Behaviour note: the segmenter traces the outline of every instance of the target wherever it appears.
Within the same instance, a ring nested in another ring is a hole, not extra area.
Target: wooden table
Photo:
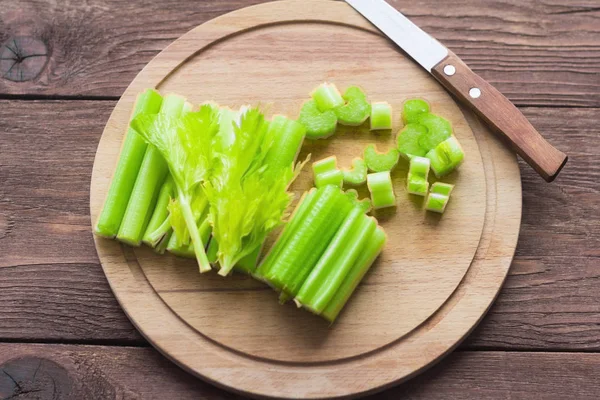
[[[60,399],[149,398],[164,399],[237,398],[187,374],[152,349],[125,317],[113,296],[100,267],[92,239],[89,214],[89,182],[95,150],[105,122],[123,90],[145,64],[174,39],[205,20],[261,0],[192,1],[170,0],[160,2],[107,0],[85,1],[1,0],[0,9],[0,121],[0,369],[0,399]],[[600,243],[600,7],[598,0],[462,0],[450,6],[443,0],[393,1],[395,6],[447,45],[516,103],[548,139],[571,157],[555,184],[547,184],[522,162],[523,202],[522,228],[514,263],[500,296],[477,330],[451,355],[424,375],[373,397],[379,399],[585,398],[600,399]]]

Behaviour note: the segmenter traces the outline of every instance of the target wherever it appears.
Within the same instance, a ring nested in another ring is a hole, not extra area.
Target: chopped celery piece
[[[370,171],[377,172],[390,171],[395,167],[398,162],[399,158],[399,153],[397,149],[392,148],[386,153],[380,153],[376,150],[375,145],[371,144],[365,148],[364,153],[364,158],[366,165]]]
[[[351,208],[350,202],[340,189],[331,185],[318,189],[314,199],[314,203],[296,228],[294,234],[290,236],[285,245],[276,255],[276,259],[267,264],[263,262],[259,267],[256,275],[273,287],[291,294],[295,296],[316,263],[323,253]],[[265,264],[270,267],[265,271]]]
[[[358,193],[355,189],[350,189],[345,192],[345,194],[350,200],[353,205],[356,206],[360,207],[363,211],[363,213],[366,213],[372,210],[372,205],[371,200],[367,198],[360,200],[358,198]],[[365,180],[366,182],[366,177]]]
[[[273,168],[284,168],[288,167],[294,163],[301,148],[306,134],[306,129],[301,123],[287,118],[281,115],[273,116],[268,129],[272,132],[267,135],[275,137],[274,142],[271,148],[266,155],[265,163],[269,165]]]
[[[168,207],[170,199],[174,197],[174,182],[169,173],[160,190],[154,211],[144,234],[142,241],[150,247],[155,247],[170,230],[171,226],[168,220]],[[167,226],[166,229],[159,229],[165,222]]]
[[[311,94],[311,96],[315,102],[320,112],[323,112],[334,109],[343,105],[344,104],[344,100],[334,83],[323,83],[316,88]]]
[[[425,126],[415,123],[409,123],[398,133],[397,140],[398,151],[409,158],[412,156],[426,156],[427,150],[422,148],[420,144],[420,139],[423,135],[427,135],[428,130]]]
[[[372,130],[388,130],[392,128],[392,109],[390,104],[386,102],[373,102],[371,105],[370,128]]]
[[[419,144],[424,150],[428,151],[436,147],[440,143],[448,138],[452,135],[452,127],[449,121],[443,118],[433,114],[428,113],[426,114],[422,114],[416,117],[416,123],[420,124],[426,127],[428,131],[426,135],[422,135],[419,140]]]
[[[318,108],[316,103],[313,99],[305,102],[300,112],[298,120],[306,129],[306,136],[311,139],[322,139],[331,136],[335,131],[337,123],[337,118],[335,112],[332,110],[321,112]]]
[[[153,144],[148,146],[138,174],[117,236],[118,240],[133,246],[139,246],[154,208],[160,187],[168,172],[168,166],[161,152]],[[143,134],[133,126],[138,118],[159,119],[158,115],[162,119],[177,118],[182,114],[185,101],[183,97],[175,95],[168,95],[164,97],[159,114],[139,113],[132,121],[131,126],[147,141]],[[165,129],[162,126],[159,130]]]
[[[450,196],[451,193],[454,187],[454,185],[440,182],[436,182],[431,185],[430,192],[433,193],[440,194],[448,196]]]
[[[332,171],[337,169],[337,159],[334,155],[326,158],[313,162],[312,167],[314,176],[316,176],[323,173]]]
[[[318,189],[327,185],[334,185],[341,188],[343,184],[344,175],[341,170],[336,169],[336,170],[329,171],[321,173],[315,176],[315,185]]]
[[[344,183],[355,186],[363,184],[366,182],[367,172],[367,166],[365,161],[361,158],[356,158],[352,160],[352,170],[343,170],[343,177]]]
[[[303,284],[295,299],[306,308],[317,314],[321,313],[334,296],[368,240],[373,234],[377,225],[375,220],[364,215],[363,210],[359,207],[354,207],[344,221],[329,245]]]
[[[444,212],[450,196],[442,194],[430,192],[428,196],[426,202],[426,207],[425,205],[426,210],[439,213],[443,213]]]
[[[351,86],[344,93],[343,98],[346,103],[334,109],[339,123],[348,126],[358,126],[365,122],[369,117],[371,113],[371,106],[362,90],[355,86]]]
[[[419,99],[412,99],[405,102],[403,106],[402,118],[404,123],[407,124],[411,123],[417,120],[420,115],[430,113],[430,108],[429,104],[425,100]]]
[[[453,171],[461,164],[464,158],[464,153],[461,146],[455,136],[453,136],[438,144],[435,148],[428,152],[426,156],[431,162],[431,167],[436,176],[437,177],[441,177],[446,175]]]
[[[408,193],[422,196],[426,195],[429,187],[428,178],[430,167],[430,159],[416,156],[411,158],[407,180],[407,189]]]
[[[148,145],[133,129],[129,128],[127,132],[119,158],[102,211],[97,221],[94,231],[97,235],[112,238],[117,235],[141,165]],[[162,102],[162,97],[156,91],[149,89],[139,94],[137,98],[132,117],[140,113],[149,113],[153,114],[158,113]]]
[[[191,112],[177,118],[162,115],[154,116],[145,114],[136,117],[131,126],[160,152],[166,161],[170,172],[176,185],[177,199],[184,219],[193,244],[200,271],[205,273],[211,269],[204,248],[192,209],[191,204],[202,182],[206,180],[213,158],[211,150],[214,139],[219,130],[219,114],[210,105],[204,105],[196,112]]]
[[[372,173],[367,175],[367,184],[371,197],[373,208],[376,209],[394,206],[396,205],[391,177],[389,171],[385,171],[383,172]]]
[[[386,236],[383,230],[379,227],[377,227],[362,249],[358,257],[346,275],[343,281],[321,314],[325,318],[331,322],[335,320],[360,282],[384,247],[386,240]]]

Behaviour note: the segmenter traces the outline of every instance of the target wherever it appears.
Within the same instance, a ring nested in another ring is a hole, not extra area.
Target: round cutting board
[[[268,115],[285,114],[295,118],[309,91],[323,81],[335,82],[340,89],[358,83],[373,101],[388,101],[395,111],[393,131],[373,134],[367,126],[339,129],[333,138],[322,141],[306,141],[300,157],[316,160],[335,154],[341,167],[348,167],[370,142],[383,151],[394,144],[397,131],[401,128],[400,111],[405,100],[421,96],[431,103],[433,112],[450,120],[467,156],[460,169],[443,180],[457,185],[444,215],[423,212],[423,198],[405,193],[406,162],[401,162],[392,174],[398,207],[380,211],[375,214],[388,235],[388,244],[337,320],[331,327],[320,318],[290,305],[280,306],[274,291],[247,276],[235,275],[223,278],[213,273],[200,275],[194,262],[169,255],[159,256],[145,247],[134,249],[96,237],[96,249],[109,282],[122,307],[141,333],[160,351],[186,370],[218,385],[248,395],[279,398],[317,398],[348,397],[375,391],[413,376],[449,352],[472,330],[494,300],[508,271],[518,237],[521,211],[520,175],[516,160],[470,113],[459,107],[435,80],[417,66],[344,2],[289,0],[245,8],[210,21],[182,36],[150,62],[131,84],[113,111],[98,147],[91,183],[91,212],[94,222],[102,207],[136,95],[147,87],[183,95],[195,104],[210,100],[233,107],[259,103]],[[298,197],[313,184],[308,167],[291,187]],[[364,197],[366,188],[357,188]]]

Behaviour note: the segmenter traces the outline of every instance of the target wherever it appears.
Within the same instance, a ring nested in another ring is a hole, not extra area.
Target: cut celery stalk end
[[[369,117],[371,113],[371,104],[368,102],[364,93],[361,89],[355,86],[350,86],[345,92],[343,96],[342,96],[346,103],[338,107],[334,110],[338,119],[338,121],[341,125],[352,126],[358,126],[364,123]]]
[[[131,194],[122,222],[117,235],[117,239],[132,246],[139,246],[155,205],[160,187],[168,172],[168,167],[165,160],[157,149],[153,146],[149,145],[146,151]],[[185,100],[183,97],[175,95],[166,95],[163,100],[160,113],[167,115],[172,115],[176,116],[182,113]]]
[[[321,112],[318,108],[316,103],[313,99],[305,102],[300,112],[298,120],[306,129],[306,137],[313,139],[324,139],[334,134],[337,123],[337,118],[335,112],[332,110]]]
[[[449,121],[443,118],[433,114],[428,113],[426,114],[422,114],[416,117],[416,122],[426,127],[428,131],[426,135],[422,135],[419,140],[419,144],[424,150],[428,151],[436,147],[440,143],[452,136],[452,127]]]
[[[364,153],[364,158],[366,165],[370,171],[377,172],[391,171],[397,164],[399,160],[399,153],[397,149],[392,148],[386,153],[380,153],[376,150],[375,145],[371,144],[365,148]]]
[[[327,185],[333,185],[340,188],[342,187],[343,183],[344,176],[341,170],[334,170],[321,173],[315,176],[315,185],[318,189]]]
[[[168,244],[173,233],[170,229],[161,239],[154,248],[154,251],[158,254],[164,254],[168,246]]]
[[[211,267],[206,255],[203,241],[199,230],[196,224],[196,220],[191,209],[189,200],[184,192],[178,187],[177,193],[182,212],[189,232],[198,264],[200,273],[211,271]]]
[[[176,232],[172,232],[171,236],[166,250],[171,253],[175,255],[180,257],[194,259],[195,257],[194,247],[191,243],[185,244],[179,243]]]
[[[352,161],[352,169],[348,170],[342,170],[344,183],[356,186],[364,184],[366,182],[367,172],[367,166],[365,161],[361,158],[354,158]]]
[[[438,178],[446,175],[455,170],[462,162],[464,158],[464,153],[462,148],[455,136],[452,136],[439,144],[432,150],[428,152],[426,157],[431,161],[431,167],[434,173]]]
[[[102,211],[95,225],[94,234],[101,236],[111,238],[116,236],[126,211],[127,206],[147,148],[146,142],[133,129],[129,128],[117,164]],[[138,95],[132,115],[132,118],[141,113],[156,114],[160,109],[163,100],[160,94],[153,90],[149,89]]]
[[[286,292],[282,291],[279,295],[279,299],[278,299],[280,304],[283,304],[287,302],[293,298],[293,296]]]
[[[373,173],[367,175],[367,184],[371,197],[373,208],[378,209],[397,205],[396,204],[391,177],[389,171],[385,171],[383,172]]]
[[[168,206],[170,199],[174,197],[174,182],[170,174],[168,174],[159,192],[158,199],[151,218],[146,229],[142,239],[143,243],[151,247],[155,247],[162,238],[170,229],[162,230],[157,234],[154,233],[163,225],[167,222],[169,229],[170,225],[168,221]]]
[[[209,261],[213,265],[217,263],[218,259],[218,243],[214,236],[209,239],[211,240],[210,241],[207,250],[207,257]]]
[[[392,108],[390,104],[386,102],[374,102],[371,104],[370,127],[370,131],[377,130],[390,130],[392,127]]]
[[[266,157],[265,164],[270,165],[270,168],[287,168],[294,163],[303,143],[306,133],[305,126],[296,121],[287,118],[281,114],[273,117],[269,125],[270,134],[276,132],[277,134],[274,142]]]
[[[427,135],[428,131],[426,127],[417,123],[409,123],[398,133],[397,140],[397,147],[399,152],[409,158],[412,156],[419,156],[424,157],[428,151],[420,146],[420,139],[423,135]]]
[[[430,161],[428,158],[415,156],[410,159],[409,171],[407,178],[407,189],[408,193],[416,195],[425,196],[427,193],[429,186],[428,177],[430,169]]]
[[[337,169],[337,157],[331,156],[326,158],[313,162],[312,167],[313,173],[315,177],[320,174],[332,171]]]
[[[426,210],[439,213],[443,213],[446,207],[449,200],[449,196],[443,194],[430,192],[428,196],[426,202],[426,207],[425,205]]]
[[[303,284],[295,300],[314,313],[320,314],[335,295],[349,271],[358,257],[368,238],[374,233],[376,226],[375,220],[364,215],[361,208],[356,207],[348,215],[326,250]]]
[[[370,238],[369,238],[352,267],[348,272],[338,289],[321,314],[325,318],[330,322],[334,322],[361,281],[385,246],[386,240],[386,236],[383,230],[378,226]]]
[[[455,185],[441,182],[436,182],[431,185],[430,192],[447,196],[451,196],[450,195]]]
[[[417,120],[420,115],[430,113],[430,107],[428,102],[422,99],[412,99],[406,101],[403,106],[402,118],[404,123],[408,124]]]
[[[343,99],[335,84],[325,82],[317,87],[311,94],[311,96],[315,102],[320,112],[324,112],[330,110],[332,110],[345,104]]]

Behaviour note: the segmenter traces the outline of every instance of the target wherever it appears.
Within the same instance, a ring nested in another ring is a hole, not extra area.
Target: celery
[[[405,102],[403,106],[402,118],[404,123],[408,124],[416,121],[420,115],[430,113],[430,108],[429,104],[425,100],[419,99],[413,99]]]
[[[391,179],[390,173],[388,170],[383,172],[373,173],[367,175],[367,183],[371,196],[373,208],[377,209],[386,207],[395,206],[395,196]]]
[[[426,202],[425,209],[432,212],[443,213],[449,200],[449,196],[437,193],[429,193]]]
[[[320,112],[323,112],[334,109],[343,105],[344,104],[344,100],[341,95],[334,83],[329,84],[325,82],[317,87],[311,94],[311,96],[315,102]]]
[[[240,259],[234,267],[234,271],[240,272],[248,274],[252,274],[256,269],[261,251],[261,247],[258,247],[251,253],[247,255]],[[210,241],[207,251],[207,256],[211,264],[216,264],[218,260],[218,248],[219,248],[217,240],[213,236]]]
[[[301,109],[298,121],[306,127],[306,136],[311,139],[322,139],[331,136],[335,131],[337,123],[337,118],[335,112],[332,110],[321,112],[318,108],[316,103],[313,99],[305,102]]]
[[[428,152],[426,156],[431,162],[431,167],[436,176],[437,177],[441,177],[446,175],[453,171],[461,164],[464,158],[464,153],[458,141],[455,136],[451,136],[451,137],[440,143],[435,148]]]
[[[427,150],[422,148],[420,144],[420,138],[428,132],[426,127],[417,123],[408,123],[399,133],[397,137],[397,147],[399,152],[409,158],[412,156],[426,156]]]
[[[427,135],[422,135],[419,140],[419,144],[424,150],[428,151],[436,147],[438,144],[447,139],[452,135],[452,127],[449,121],[443,118],[433,114],[428,113],[426,114],[422,114],[417,116],[414,122],[422,125],[427,128]]]
[[[128,129],[127,133],[119,158],[102,211],[97,221],[94,232],[98,235],[111,238],[116,236],[120,226],[128,204],[147,146],[146,142],[133,129]],[[162,97],[156,91],[149,89],[140,94],[137,99],[132,116],[133,117],[140,113],[158,113],[162,102]]]
[[[191,242],[183,243],[179,241],[175,232],[173,232],[166,248],[166,250],[170,252],[175,255],[187,258],[194,258],[195,256],[194,246]],[[198,230],[199,230],[202,243],[207,243],[210,238],[212,230],[208,221],[205,217],[198,225]]]
[[[299,152],[300,152],[306,133],[305,126],[296,121],[287,118],[281,115],[274,116],[269,125],[270,135],[275,137],[273,145],[266,156],[265,163],[271,166],[271,168],[284,168],[288,167],[294,163]]]
[[[334,185],[342,188],[344,175],[337,167],[337,160],[335,156],[333,156],[314,162],[312,166],[313,170],[315,185],[318,188],[322,187],[326,185]]]
[[[120,227],[117,235],[117,239],[133,246],[139,246],[152,213],[154,209],[153,207],[161,185],[168,171],[167,165],[160,151],[152,145],[147,147],[139,172]],[[178,117],[182,112],[185,100],[184,98],[176,95],[169,95],[164,98],[159,115]],[[135,117],[137,118],[144,115],[150,115],[146,113],[142,113]]]
[[[388,130],[392,128],[392,109],[390,104],[386,102],[374,102],[371,104],[370,129],[373,130]]]
[[[371,106],[362,90],[355,86],[350,86],[344,93],[343,98],[347,103],[334,109],[339,123],[343,125],[352,126],[358,126],[365,122],[369,117],[371,113]]]
[[[144,234],[142,241],[151,247],[155,247],[161,240],[171,229],[168,219],[168,206],[170,199],[174,197],[174,182],[169,173],[160,190],[154,211]],[[166,230],[160,225],[167,225]]]
[[[392,148],[386,153],[380,153],[376,150],[375,145],[371,144],[365,148],[364,153],[364,158],[366,165],[370,171],[377,172],[389,171],[393,169],[397,164],[399,159],[399,153],[397,149]]]
[[[210,263],[214,265],[218,262],[218,244],[217,240],[213,237],[211,237],[209,243],[207,250],[207,257]]]
[[[361,158],[356,158],[352,160],[352,170],[342,170],[344,183],[355,186],[363,184],[366,182],[367,172],[367,166],[365,161]]]
[[[386,236],[383,230],[378,226],[374,232],[362,248],[358,257],[351,268],[346,275],[343,281],[321,314],[325,318],[331,322],[335,320],[360,282],[384,247],[386,240]]]
[[[354,206],[357,206],[363,210],[363,214],[371,211],[373,207],[372,208],[372,203],[370,199],[366,198],[361,200],[358,199],[358,193],[355,189],[350,189],[345,192],[346,197],[347,197]],[[366,182],[366,177],[365,180]]]
[[[314,176],[315,177],[318,175],[323,173],[332,171],[337,169],[337,159],[335,156],[331,156],[314,162],[313,161],[312,168]]]
[[[349,201],[338,188],[330,185],[318,189],[313,206],[299,223],[294,233],[288,240],[268,269],[265,271],[265,264],[260,265],[256,274],[266,281],[272,286],[295,296],[313,267],[319,259],[348,213],[351,206]]]
[[[368,239],[373,235],[377,224],[373,218],[366,217],[360,207],[355,207],[346,218],[324,253],[318,262],[304,282],[295,299],[305,307],[317,314],[321,313],[334,296],[349,271],[358,257]]]
[[[173,231],[169,230],[162,238],[157,244],[154,248],[154,251],[159,254],[164,254],[168,246],[168,244],[173,233]]]
[[[440,182],[436,182],[431,185],[430,192],[433,193],[441,194],[449,197],[454,187],[454,185]]]
[[[411,158],[407,180],[407,189],[408,193],[422,196],[426,196],[429,187],[428,178],[430,167],[430,159],[416,156]]]

